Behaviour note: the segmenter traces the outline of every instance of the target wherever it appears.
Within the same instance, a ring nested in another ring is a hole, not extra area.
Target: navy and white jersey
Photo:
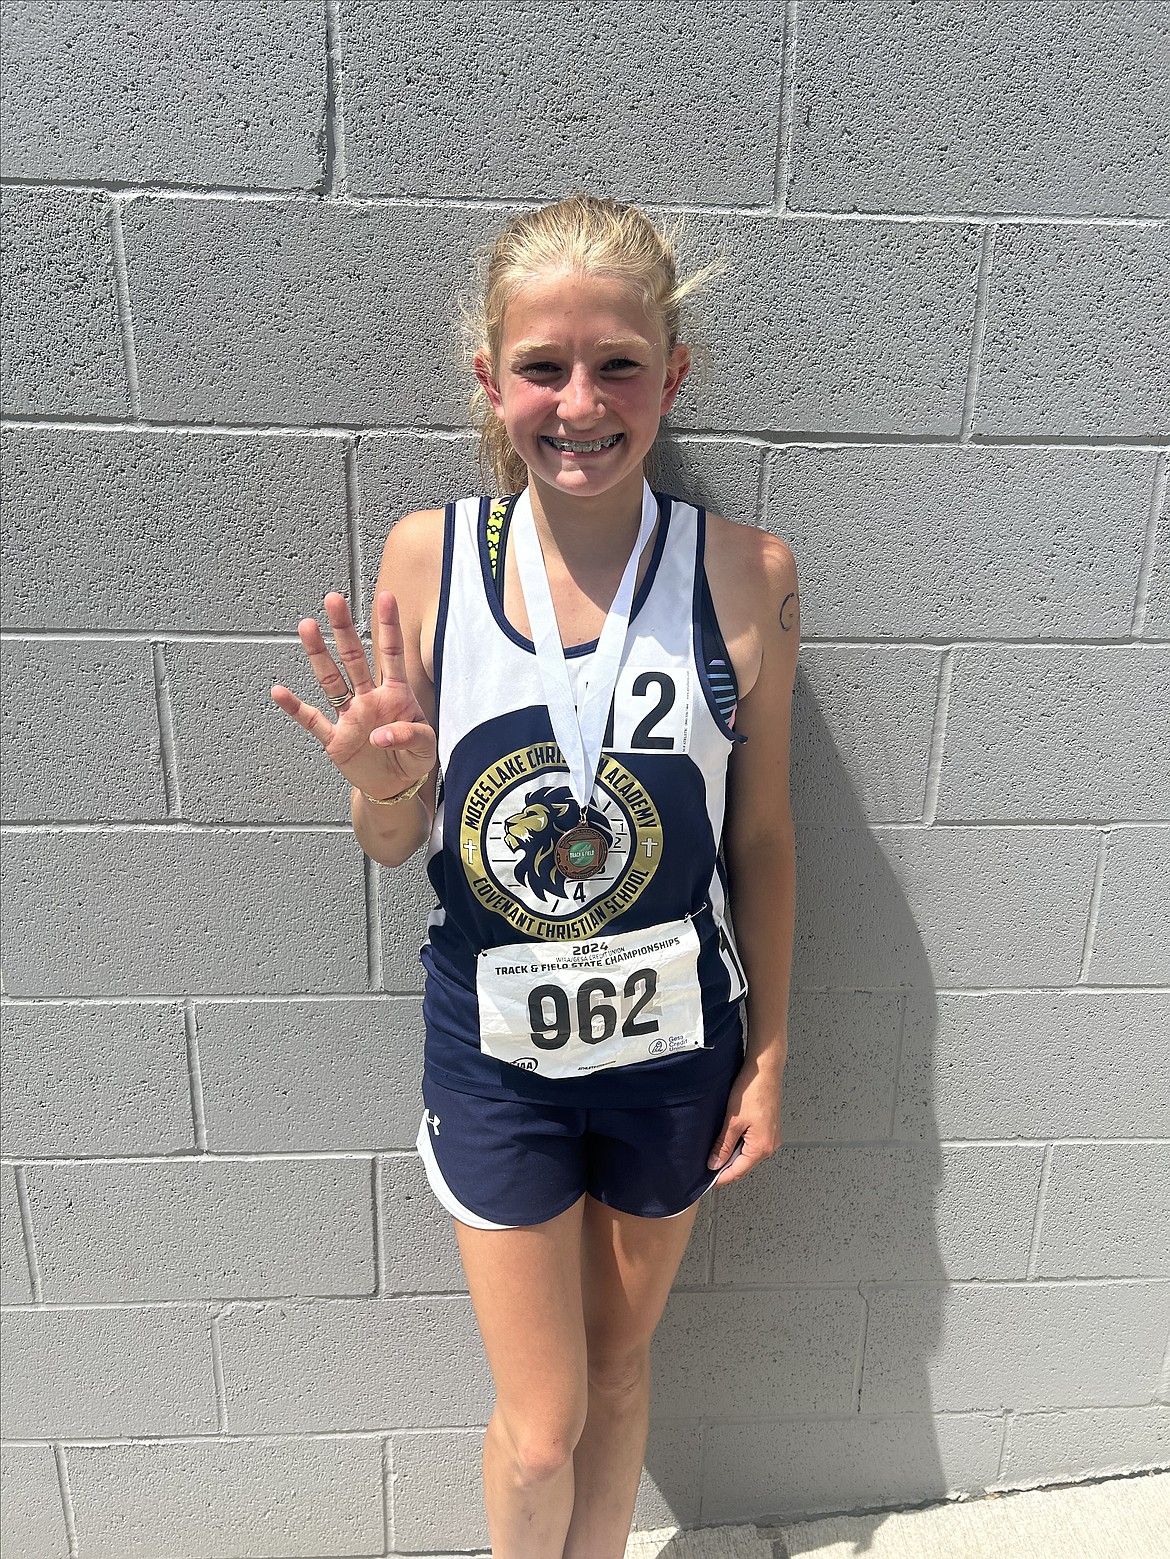
[[[705,513],[688,502],[658,494],[659,520],[649,568],[635,598],[586,824],[603,839],[603,865],[591,875],[576,874],[559,839],[582,822],[546,707],[534,646],[505,618],[502,601],[502,567],[513,500],[465,499],[446,508],[442,581],[434,650],[436,717],[441,782],[426,867],[438,901],[424,946],[427,1073],[448,1088],[489,1097],[519,1097],[583,1107],[636,1107],[694,1099],[725,1081],[742,1056],[740,1001],[746,987],[727,916],[725,879],[719,851],[724,819],[727,759],[734,742],[735,681],[710,600],[703,568]],[[491,962],[491,980],[517,985],[519,1013],[531,1013],[506,1060],[488,1050],[484,965]],[[604,1064],[584,1075],[552,1075],[551,1062],[568,1038],[583,1053],[619,1026],[646,1054],[634,1064]],[[573,696],[583,692],[596,642],[565,649]],[[693,991],[681,1008],[665,985],[680,980],[679,943],[685,941]],[[690,1033],[668,1032],[675,1020],[653,1017],[660,994],[663,1012],[687,1010],[695,1020]],[[547,952],[548,982],[531,984]],[[604,948],[615,948],[615,967],[605,965]],[[583,972],[569,979],[564,968],[577,962]]]

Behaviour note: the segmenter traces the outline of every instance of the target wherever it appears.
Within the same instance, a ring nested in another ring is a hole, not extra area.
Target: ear
[[[475,375],[496,415],[502,419],[502,399],[489,354],[485,350],[476,351],[473,361]]]
[[[667,361],[667,373],[663,388],[661,407],[661,414],[665,415],[671,409],[681,386],[691,367],[691,355],[688,348],[680,343],[676,345]]]

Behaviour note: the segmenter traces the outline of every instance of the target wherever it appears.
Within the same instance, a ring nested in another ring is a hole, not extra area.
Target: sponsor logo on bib
[[[634,904],[656,872],[662,849],[662,823],[653,801],[634,774],[612,756],[602,755],[592,802],[582,818],[566,781],[567,769],[556,743],[540,743],[518,750],[493,763],[469,789],[460,821],[460,854],[467,879],[479,902],[525,935],[546,940],[584,941]]]

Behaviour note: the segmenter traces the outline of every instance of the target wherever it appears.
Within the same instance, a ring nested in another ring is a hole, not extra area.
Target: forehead
[[[584,275],[578,272],[539,273],[520,282],[510,297],[503,319],[503,345],[513,348],[525,342],[548,344],[558,341],[643,339],[653,344],[661,341],[661,326],[647,310],[639,291],[619,278]]]

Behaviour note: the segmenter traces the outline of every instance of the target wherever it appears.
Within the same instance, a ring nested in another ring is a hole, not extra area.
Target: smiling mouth
[[[614,447],[624,438],[624,434],[620,432],[605,438],[581,441],[577,441],[549,436],[543,436],[541,440],[559,452],[577,454],[595,452]]]

